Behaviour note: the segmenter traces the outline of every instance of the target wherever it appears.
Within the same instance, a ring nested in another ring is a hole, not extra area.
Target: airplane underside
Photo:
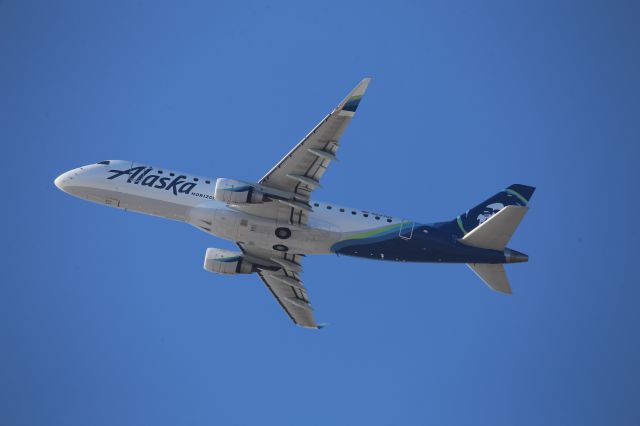
[[[450,221],[424,224],[369,211],[312,201],[311,196],[330,164],[336,161],[340,137],[354,116],[371,79],[365,78],[292,149],[256,183],[227,178],[214,179],[124,160],[107,160],[74,169],[60,175],[54,182],[58,188],[77,197],[110,207],[162,217],[187,223],[206,233],[236,243],[237,250],[210,248],[205,251],[204,270],[221,274],[256,274],[295,324],[308,328],[321,328],[315,319],[308,292],[301,278],[304,256],[311,254],[335,254],[395,262],[466,263],[493,291],[512,293],[503,264],[528,261],[528,256],[505,247],[527,211],[534,187],[517,184],[511,185]]]

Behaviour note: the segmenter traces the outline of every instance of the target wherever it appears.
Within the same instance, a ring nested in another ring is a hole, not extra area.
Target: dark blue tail
[[[482,203],[459,215],[452,221],[439,224],[441,229],[449,231],[458,238],[462,237],[478,226],[505,207],[510,205],[527,206],[535,190],[534,187],[519,184],[515,184],[494,195]]]

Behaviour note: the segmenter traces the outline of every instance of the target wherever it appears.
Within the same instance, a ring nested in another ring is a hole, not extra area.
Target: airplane
[[[394,262],[466,263],[493,291],[510,294],[511,288],[503,264],[528,262],[528,255],[506,247],[512,235],[526,213],[535,187],[515,183],[450,221],[423,223],[363,210],[312,200],[312,192],[320,186],[320,180],[331,163],[338,161],[336,154],[342,134],[354,116],[371,79],[365,77],[355,88],[270,170],[256,183],[227,178],[215,179],[125,160],[106,160],[74,169],[60,175],[53,181],[60,190],[82,199],[116,208],[185,222],[207,233],[236,243],[240,251],[207,248],[204,260],[204,270],[220,274],[257,274],[293,322],[301,327],[317,329],[324,325],[317,323],[307,290],[301,279],[303,257],[313,254],[336,254]]]

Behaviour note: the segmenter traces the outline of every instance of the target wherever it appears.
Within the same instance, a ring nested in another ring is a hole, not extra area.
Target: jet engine
[[[246,274],[255,272],[255,265],[244,257],[243,253],[223,249],[213,248],[208,248],[205,255],[204,265],[204,269],[210,272],[221,274]]]
[[[222,178],[218,178],[215,185],[214,198],[218,201],[230,204],[251,204],[262,203],[265,201],[266,195],[257,185],[237,180]]]

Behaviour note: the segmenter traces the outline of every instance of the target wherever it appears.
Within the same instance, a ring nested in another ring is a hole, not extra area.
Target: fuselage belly
[[[313,210],[308,213],[308,222],[303,225],[249,214],[236,206],[217,201],[213,198],[213,179],[145,166],[126,161],[110,161],[109,164],[98,164],[86,166],[65,173],[56,180],[57,185],[75,196],[104,205],[185,222],[205,232],[220,238],[253,246],[305,254],[338,254],[380,260],[407,262],[502,263],[506,260],[502,252],[481,249],[465,246],[445,232],[440,231],[437,224],[422,224],[362,210],[348,208],[326,203],[312,202]],[[276,232],[283,228],[288,230],[283,237]]]

